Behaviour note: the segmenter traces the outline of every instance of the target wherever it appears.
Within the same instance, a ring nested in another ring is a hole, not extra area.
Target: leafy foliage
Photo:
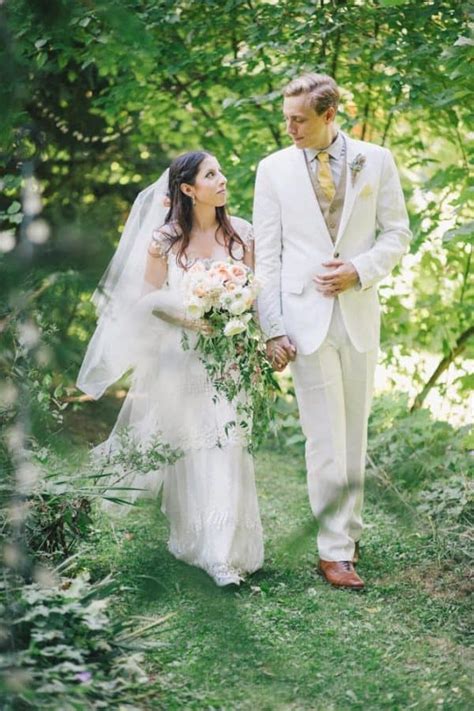
[[[454,361],[461,392],[467,392],[471,381],[459,362],[463,355],[471,356],[472,187],[469,182],[472,87],[469,69],[472,57],[468,4],[459,0],[341,2],[302,0],[211,0],[201,3],[184,0],[96,0],[89,2],[11,0],[0,7],[3,40],[0,126],[2,187],[0,202],[0,351],[3,493],[13,526],[5,557],[24,546],[59,554],[71,551],[88,527],[87,505],[66,497],[70,491],[42,493],[17,507],[16,482],[29,478],[31,434],[42,444],[61,427],[83,350],[95,322],[89,297],[114,248],[136,192],[154,180],[177,154],[196,147],[215,153],[228,174],[233,214],[250,217],[255,166],[261,157],[285,145],[279,90],[289,79],[304,70],[327,71],[336,78],[343,91],[339,122],[351,135],[388,146],[395,153],[408,203],[414,239],[404,267],[380,288],[384,309],[382,342],[385,360],[401,373],[404,355],[434,353],[440,362],[428,381],[412,366],[410,373],[423,397]],[[4,695],[11,708],[96,708],[126,705],[130,678],[142,678],[134,664],[129,676],[120,670],[122,629],[101,604],[89,609],[95,594],[86,579],[44,590],[35,583],[8,595],[5,611],[12,620],[16,641],[7,630],[8,664],[16,670]],[[405,500],[431,528],[426,545],[435,540],[443,558],[467,555],[467,526],[472,512],[466,481],[470,455],[465,432],[432,420],[424,409],[408,414],[408,400],[376,400],[369,441],[371,482]],[[285,384],[277,405],[282,425],[277,440],[282,448],[302,450],[294,399]],[[28,565],[16,566],[30,580],[36,555]],[[272,643],[277,627],[269,610]],[[365,700],[366,677],[358,692]],[[342,701],[354,703],[353,690]],[[23,662],[28,679],[18,672]],[[434,693],[427,703],[440,703]],[[393,639],[401,633],[395,624]]]
[[[84,304],[110,254],[136,191],[153,180],[178,152],[200,147],[216,153],[229,176],[232,212],[250,217],[255,165],[263,155],[286,145],[280,107],[282,85],[302,70],[327,71],[335,76],[343,91],[339,123],[354,136],[388,145],[395,153],[408,199],[414,236],[408,268],[381,291],[386,316],[382,335],[385,359],[396,365],[405,354],[424,350],[460,364],[456,344],[469,327],[470,281],[473,220],[468,166],[471,159],[469,99],[472,95],[469,67],[472,56],[468,4],[458,0],[394,3],[291,0],[281,4],[259,0],[195,3],[179,0],[113,2],[105,0],[86,6],[55,0],[47,5],[18,0],[2,9],[8,22],[4,67],[17,83],[4,83],[3,137],[8,156],[3,159],[5,194],[1,206],[4,229],[21,238],[25,255],[37,265],[48,255],[48,268],[81,270],[82,281],[55,303],[71,305],[72,319],[66,333],[68,348],[79,354],[93,321],[83,320]],[[28,265],[16,249],[2,256],[14,277]],[[41,219],[49,226],[50,238],[44,243],[35,242],[43,226]],[[466,374],[460,370],[460,387],[467,387]],[[472,355],[470,339],[461,352]]]
[[[72,553],[79,540],[85,540],[92,522],[91,513],[91,503],[88,498],[79,496],[72,496],[68,493],[60,495],[45,493],[29,497],[28,506],[30,510],[26,520],[26,529],[25,534],[28,547],[37,554],[49,555],[60,554],[63,559]]]
[[[136,626],[136,620],[120,621],[108,610],[113,600],[111,593],[117,586],[110,577],[92,584],[85,573],[72,579],[63,577],[56,581],[50,580],[48,585],[36,582],[14,589],[11,581],[8,590],[2,589],[4,619],[9,620],[9,629],[4,628],[2,637],[4,652],[1,663],[3,708],[7,710],[37,708],[64,709],[104,709],[134,701],[139,685],[149,682],[143,667],[143,655],[137,651],[137,642],[144,631]],[[146,627],[148,632],[163,620],[156,620]],[[146,646],[142,639],[141,645],[142,651]]]

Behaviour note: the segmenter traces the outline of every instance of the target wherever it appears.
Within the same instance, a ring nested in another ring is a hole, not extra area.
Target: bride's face
[[[183,192],[195,198],[196,204],[205,204],[214,207],[224,206],[226,202],[227,196],[226,188],[227,180],[223,173],[217,160],[212,156],[207,156],[201,163],[193,185],[182,185]]]

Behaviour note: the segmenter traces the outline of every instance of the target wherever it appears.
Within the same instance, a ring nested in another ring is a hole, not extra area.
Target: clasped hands
[[[333,270],[326,274],[313,276],[313,281],[316,286],[316,290],[325,296],[329,297],[333,297],[344,291],[357,285],[359,281],[358,272],[351,262],[347,262],[339,259],[335,259],[322,263],[322,266]]]
[[[275,371],[280,372],[285,368],[289,361],[293,361],[296,356],[296,348],[287,336],[280,336],[269,340],[266,344],[266,351],[267,357],[272,366]]]

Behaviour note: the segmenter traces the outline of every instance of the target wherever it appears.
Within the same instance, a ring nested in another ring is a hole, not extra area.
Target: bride
[[[157,439],[178,453],[176,460],[147,472],[122,463],[106,481],[113,495],[113,482],[125,488],[130,503],[141,495],[156,496],[162,487],[162,510],[168,519],[170,530],[168,549],[175,557],[206,571],[219,586],[236,584],[263,565],[263,537],[255,486],[253,460],[248,451],[248,429],[237,423],[236,405],[217,393],[194,347],[199,331],[207,333],[206,322],[187,319],[183,296],[183,281],[191,265],[231,259],[253,269],[254,255],[251,224],[240,218],[226,215],[226,179],[215,157],[200,150],[179,156],[158,181],[140,194],[134,204],[116,252],[93,298],[100,316],[78,377],[78,388],[97,398],[128,369],[133,368],[131,387],[109,439],[92,452],[100,460],[108,460],[122,448],[124,432],[145,448]],[[130,507],[112,501],[112,495],[101,504],[111,514],[120,514]],[[189,346],[183,348],[183,334]]]

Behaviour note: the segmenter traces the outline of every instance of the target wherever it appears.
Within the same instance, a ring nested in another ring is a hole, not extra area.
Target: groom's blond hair
[[[291,81],[283,90],[283,95],[286,97],[298,96],[304,93],[308,95],[309,103],[318,115],[323,114],[328,108],[333,107],[337,110],[340,97],[340,93],[337,85],[334,79],[328,75],[315,73],[305,73]]]

